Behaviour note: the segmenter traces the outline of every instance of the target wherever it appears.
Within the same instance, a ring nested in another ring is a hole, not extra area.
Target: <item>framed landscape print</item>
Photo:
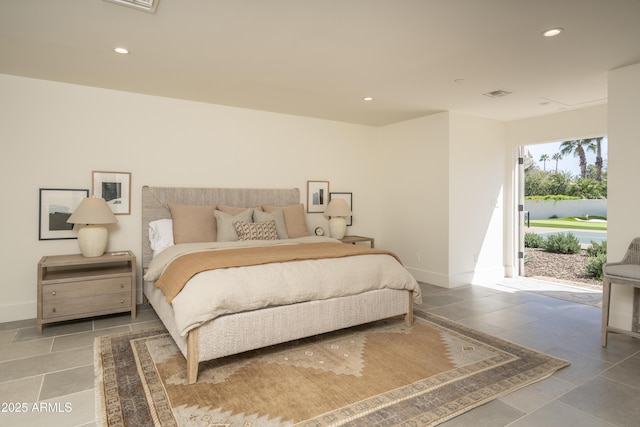
[[[125,172],[113,172],[93,171],[92,183],[93,195],[96,197],[104,198],[114,214],[119,215],[126,215],[130,214],[131,179],[131,173]]]
[[[307,181],[307,213],[321,213],[325,211],[329,201],[329,181]]]
[[[39,240],[77,239],[77,235],[73,231],[73,224],[67,223],[67,220],[83,199],[89,197],[89,190],[85,189],[40,189],[39,194]]]

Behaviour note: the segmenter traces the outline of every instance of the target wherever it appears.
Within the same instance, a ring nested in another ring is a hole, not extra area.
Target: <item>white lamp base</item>
[[[81,253],[84,257],[98,257],[103,255],[106,249],[108,240],[108,231],[106,227],[101,225],[86,225],[78,230],[78,242]]]
[[[346,219],[342,217],[332,217],[329,221],[329,228],[331,237],[337,239],[341,239],[345,236],[346,230]]]

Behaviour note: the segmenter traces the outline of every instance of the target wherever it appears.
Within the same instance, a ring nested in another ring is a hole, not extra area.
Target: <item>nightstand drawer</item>
[[[114,278],[98,279],[92,280],[71,282],[43,285],[42,288],[43,293],[42,297],[44,302],[60,300],[70,298],[76,298],[89,296],[98,297],[105,295],[124,292],[131,291],[131,277],[118,277]]]
[[[131,309],[131,290],[126,292],[114,293],[72,298],[61,298],[43,302],[43,308],[42,313],[43,319],[48,319],[71,316],[79,316],[89,313],[107,312],[128,311]]]
[[[38,291],[37,295],[38,299],[36,327],[38,333],[42,333],[42,325],[58,322],[125,312],[131,312],[131,320],[136,318],[136,259],[132,251],[121,251],[117,253],[107,253],[98,257],[85,257],[80,254],[44,256],[38,264]]]

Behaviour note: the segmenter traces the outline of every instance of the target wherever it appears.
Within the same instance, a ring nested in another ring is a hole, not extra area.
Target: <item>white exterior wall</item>
[[[528,211],[530,219],[547,219],[552,217],[556,217],[560,218],[572,216],[585,216],[590,215],[607,216],[607,200],[603,199],[583,199],[579,200],[561,200],[557,201],[549,200],[525,200],[525,211]]]

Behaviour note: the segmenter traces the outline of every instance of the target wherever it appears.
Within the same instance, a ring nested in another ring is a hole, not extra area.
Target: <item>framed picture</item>
[[[353,213],[353,209],[352,194],[351,192],[331,192],[330,195],[330,201],[334,199],[340,198],[345,200],[348,206],[352,213]],[[347,226],[351,226],[353,222],[353,216],[345,217]]]
[[[329,181],[307,181],[307,213],[323,213],[327,206],[329,201]]]
[[[131,173],[125,172],[115,172],[93,171],[92,184],[93,196],[97,197],[104,198],[114,214],[119,215],[126,215],[130,214],[131,187]]]
[[[89,189],[39,189],[39,240],[77,239],[77,235],[73,231],[74,224],[67,223],[67,220],[83,199],[89,197]]]

